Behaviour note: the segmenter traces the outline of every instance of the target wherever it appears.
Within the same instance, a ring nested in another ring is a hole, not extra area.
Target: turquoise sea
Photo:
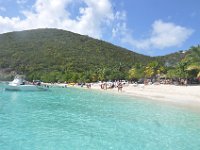
[[[2,86],[0,86],[0,150],[110,150],[196,150],[200,150],[200,112],[181,107],[146,100],[137,98],[110,94],[107,92],[84,89],[68,88],[53,88],[49,91],[37,92],[18,92],[4,91]]]

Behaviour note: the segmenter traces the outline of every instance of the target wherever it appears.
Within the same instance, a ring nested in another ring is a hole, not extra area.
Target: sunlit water
[[[109,149],[120,150],[200,150],[200,113],[191,111],[190,109],[143,100],[136,98],[130,98],[125,96],[113,95],[106,92],[101,92],[89,90],[69,88],[53,88],[49,91],[41,92],[17,92],[5,91],[0,87],[0,150],[87,150],[105,150]]]

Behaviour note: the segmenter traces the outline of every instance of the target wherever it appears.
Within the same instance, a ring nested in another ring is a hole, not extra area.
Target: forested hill
[[[185,52],[182,51],[164,56],[156,57],[145,56],[114,45],[110,43],[83,35],[73,33],[68,31],[55,29],[37,29],[31,30],[0,34],[0,81],[6,74],[10,74],[8,78],[13,78],[15,73],[26,75],[28,80],[39,79],[49,82],[50,81],[88,81],[106,80],[123,79],[128,78],[128,71],[134,66],[144,66],[153,61],[157,61],[160,65],[174,67],[182,60],[189,51]],[[11,75],[10,72],[14,72]]]
[[[133,52],[123,48],[114,45],[104,41],[91,38],[87,36],[77,34],[67,31],[55,29],[38,29],[34,30],[31,30],[16,32],[5,33],[0,35],[0,68],[10,68],[16,71],[21,73],[28,74],[30,78],[35,78],[32,76],[40,76],[43,74],[53,72],[61,72],[64,74],[71,72],[80,73],[91,71],[96,72],[100,69],[107,68],[118,70],[128,70],[132,65],[136,63],[140,63],[145,64],[152,60],[153,58],[139,54]]]
[[[154,57],[154,59],[158,61],[158,62],[162,62],[165,66],[176,66],[177,64],[178,63],[189,53],[191,52],[189,50],[185,51],[181,50],[180,51],[173,53],[167,55]]]

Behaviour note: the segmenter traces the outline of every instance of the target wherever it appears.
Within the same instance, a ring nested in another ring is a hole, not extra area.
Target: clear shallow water
[[[183,108],[141,100],[134,98],[131,99],[124,96],[114,96],[114,95],[96,91],[65,88],[53,89],[47,92],[14,92],[4,91],[0,86],[0,149],[5,150],[32,150],[37,149],[46,150],[83,150],[103,150],[107,149],[122,150],[200,150],[200,113],[194,112]]]

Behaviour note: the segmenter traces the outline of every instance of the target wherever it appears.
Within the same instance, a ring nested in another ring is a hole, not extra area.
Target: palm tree
[[[152,78],[156,77],[157,74],[160,74],[161,69],[159,63],[157,61],[153,61],[149,63],[146,67],[144,72],[145,72],[146,77],[152,77],[150,78],[154,77]]]
[[[146,66],[144,71],[145,75],[145,77],[149,78],[153,77],[154,73],[154,70],[152,66]]]
[[[200,77],[200,46],[196,46],[198,47],[193,47],[190,49],[190,53],[186,56],[185,61],[187,61],[189,65],[188,64],[187,70],[190,71],[196,70],[197,73],[196,74],[197,77]]]
[[[131,79],[137,79],[144,78],[144,66],[140,64],[139,65],[138,63],[134,65],[128,72],[128,78]]]
[[[128,75],[129,79],[137,78],[137,72],[136,68],[132,67],[134,68],[132,68],[128,71]]]
[[[105,77],[106,67],[103,66],[103,67],[97,69],[98,80],[103,81],[105,80]]]
[[[176,72],[178,76],[178,77],[183,78],[187,78],[188,77],[187,66],[188,65],[187,62],[183,61],[182,61],[178,63],[176,67]]]

